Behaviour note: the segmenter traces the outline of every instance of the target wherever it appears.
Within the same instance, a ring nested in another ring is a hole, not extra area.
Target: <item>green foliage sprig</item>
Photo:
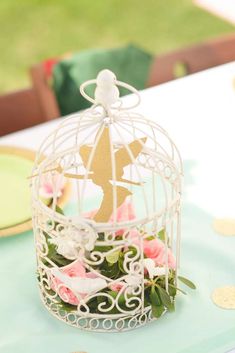
[[[151,306],[153,316],[158,318],[166,311],[173,312],[175,309],[175,299],[177,292],[186,293],[175,285],[176,281],[176,274],[174,270],[170,268],[168,276],[167,289],[166,286],[165,275],[157,276],[151,279],[145,273],[144,304],[145,307]],[[104,276],[113,280],[116,280],[128,274],[125,270],[124,265],[124,259],[127,252],[129,253],[129,258],[136,256],[137,252],[136,248],[130,245],[128,249],[123,248],[115,250],[114,247],[110,245],[100,246],[96,245],[93,251],[98,251],[106,254],[103,263],[97,266],[92,266],[95,270]],[[48,253],[47,257],[59,267],[63,267],[72,263],[74,261],[66,259],[63,255],[57,253],[56,245],[50,243],[48,234],[45,231],[44,234],[48,248]],[[89,308],[91,313],[101,313],[99,309],[99,303],[108,308],[111,304],[111,300],[101,294],[100,295],[89,300],[86,304]],[[109,288],[107,288],[101,291],[109,295],[113,298],[118,300],[118,306],[123,310],[130,310],[126,305],[124,294],[122,294]],[[76,306],[70,304],[65,302],[57,295],[56,298],[56,302],[60,310],[64,310],[68,312],[76,311]],[[192,289],[196,289],[196,287],[191,281],[184,277],[178,275],[178,279],[185,285]],[[164,242],[166,236],[165,231],[163,228],[157,235],[158,239]],[[117,314],[121,312],[116,307],[106,313],[108,314]],[[98,233],[98,240],[104,241],[104,233]],[[44,259],[42,259],[46,266],[51,267],[51,264]],[[150,236],[145,239],[151,240],[156,238],[155,236]],[[57,212],[63,214],[63,212],[57,205]],[[111,254],[109,250],[114,250]],[[119,236],[119,240],[123,237]]]

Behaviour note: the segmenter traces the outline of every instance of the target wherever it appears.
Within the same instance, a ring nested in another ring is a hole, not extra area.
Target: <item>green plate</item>
[[[0,237],[13,235],[21,233],[31,229],[32,228],[30,199],[31,199],[28,177],[30,177],[35,158],[35,152],[30,150],[17,147],[4,146],[0,146]],[[67,182],[61,196],[58,200],[58,205],[63,208],[70,198],[71,190],[71,184]]]
[[[30,176],[35,156],[35,153],[31,151],[19,148],[11,147],[0,147],[0,225],[0,236],[14,234],[31,228],[30,194],[29,181],[28,177]],[[22,228],[22,223],[25,226]],[[19,224],[21,228],[18,228]]]

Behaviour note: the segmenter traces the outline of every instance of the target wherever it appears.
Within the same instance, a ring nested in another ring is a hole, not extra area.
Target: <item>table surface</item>
[[[217,286],[228,284],[233,285],[235,260],[234,254],[235,238],[225,238],[215,234],[212,229],[211,224],[213,217],[235,217],[235,190],[234,186],[235,174],[234,152],[235,118],[235,91],[233,85],[235,74],[235,63],[231,63],[148,89],[141,92],[141,104],[137,111],[157,122],[168,131],[181,152],[184,164],[185,177],[184,198],[182,256],[181,273],[189,277],[197,283],[198,289],[195,293],[189,293],[185,299],[179,296],[176,313],[166,315],[157,322],[152,323],[143,328],[126,333],[114,334],[99,334],[76,330],[58,321],[47,313],[39,301],[35,277],[35,264],[32,231],[17,236],[0,240],[1,289],[0,294],[1,309],[0,324],[0,352],[9,353],[17,352],[38,353],[70,353],[82,350],[89,353],[116,352],[130,353],[133,349],[136,353],[149,353],[158,351],[162,353],[199,353],[207,352],[220,353],[230,351],[235,345],[235,311],[222,310],[213,305],[210,299],[210,292]],[[60,118],[1,138],[0,145],[11,145],[38,149],[42,141],[58,124]],[[130,95],[124,98],[127,103],[134,98]]]

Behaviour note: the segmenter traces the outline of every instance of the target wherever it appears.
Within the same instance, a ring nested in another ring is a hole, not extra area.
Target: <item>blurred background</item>
[[[1,53],[0,58],[0,89],[1,93],[24,87],[29,84],[28,69],[34,64],[51,57],[57,57],[69,52],[78,52],[85,49],[94,48],[107,48],[121,46],[130,42],[138,45],[156,55],[225,34],[234,32],[234,25],[197,6],[192,0],[148,0],[142,1],[130,0],[21,0],[0,0],[0,21],[1,25],[0,42]]]

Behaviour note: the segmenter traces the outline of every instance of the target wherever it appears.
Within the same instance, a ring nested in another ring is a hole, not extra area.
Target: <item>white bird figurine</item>
[[[96,82],[97,86],[95,90],[95,100],[96,104],[101,104],[104,108],[108,110],[110,106],[117,102],[119,98],[119,91],[116,85],[116,78],[115,74],[111,71],[107,69],[100,71],[97,77]]]
[[[155,266],[155,263],[153,259],[148,258],[143,260],[144,264],[144,266],[148,272],[149,274],[150,279],[152,279],[156,276],[161,276],[166,274],[166,269],[163,267],[161,267]]]
[[[56,268],[52,268],[51,271],[52,275],[56,277],[58,279],[66,286],[70,289],[76,294],[89,294],[97,292],[106,287],[107,287],[107,283],[104,279],[97,277],[99,278],[89,278],[71,277],[63,273],[58,269]]]

